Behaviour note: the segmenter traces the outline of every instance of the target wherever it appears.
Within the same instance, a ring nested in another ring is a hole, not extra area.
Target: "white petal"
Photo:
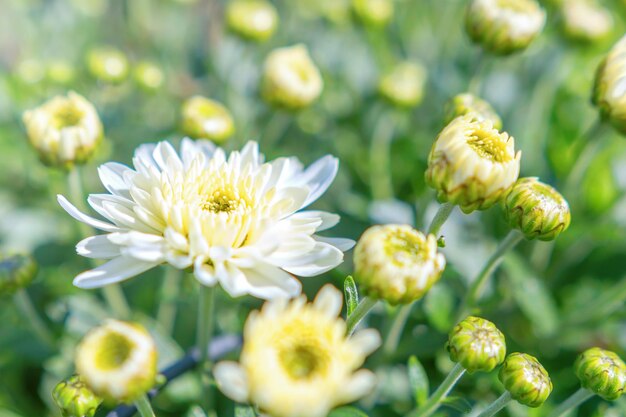
[[[360,350],[363,354],[365,356],[369,355],[375,351],[381,344],[381,337],[378,331],[374,329],[365,329],[356,332],[355,334],[350,337],[350,341],[352,342],[356,349]]]
[[[121,196],[126,198],[130,198],[129,185],[125,180],[125,175],[135,172],[132,169],[122,164],[111,162],[101,165],[98,169],[99,177],[104,187],[112,194]]]
[[[310,204],[316,200],[326,191],[333,181],[337,173],[339,163],[337,158],[327,155],[318,160],[306,169],[302,175],[301,181],[310,187],[310,192],[308,197],[303,206],[304,207]]]
[[[122,229],[109,223],[104,222],[91,217],[81,212],[73,205],[62,195],[57,195],[57,200],[63,209],[74,218],[79,221],[84,223],[90,226],[107,232],[115,232],[122,231]]]
[[[213,374],[217,382],[218,387],[223,394],[235,401],[241,403],[245,403],[248,401],[249,393],[248,383],[246,375],[243,369],[238,363],[229,361],[224,361],[216,364],[213,370]]]
[[[86,257],[98,259],[110,259],[120,255],[120,247],[109,240],[107,235],[98,235],[84,239],[77,244],[76,250],[79,255]]]
[[[249,294],[259,298],[269,300],[279,298],[291,298],[300,294],[302,289],[300,281],[282,270],[272,266],[266,265],[259,265],[255,268],[247,269],[242,269],[250,286]]]
[[[322,211],[315,211],[312,210],[308,211],[303,211],[295,213],[288,219],[317,219],[321,220],[321,224],[316,228],[316,231],[321,231],[329,229],[333,227],[338,223],[340,219],[339,215]]]
[[[313,236],[315,240],[326,243],[335,247],[341,251],[345,252],[351,249],[355,246],[356,242],[354,240],[345,238],[336,238],[324,237],[315,235]]]
[[[297,263],[298,265],[283,267],[284,270],[298,276],[306,276],[304,277],[319,275],[332,269],[339,265],[343,260],[343,252],[333,246],[327,244],[322,242],[318,242],[313,250],[309,253],[299,258],[292,260],[291,265]]]
[[[214,286],[218,281],[213,268],[206,264],[202,258],[197,258],[194,264],[194,275],[203,285],[210,286]]]
[[[74,285],[80,288],[87,289],[98,288],[110,284],[122,281],[137,275],[158,265],[159,263],[144,262],[133,259],[120,256],[98,267],[80,274],[73,281]]]
[[[361,398],[370,393],[376,387],[377,380],[376,376],[370,371],[365,369],[361,369],[353,374],[352,378],[344,386],[339,395],[342,403],[349,403]]]
[[[336,318],[341,311],[343,300],[343,296],[340,291],[330,284],[325,284],[320,290],[316,296],[313,303],[316,309],[326,314],[332,318]]]

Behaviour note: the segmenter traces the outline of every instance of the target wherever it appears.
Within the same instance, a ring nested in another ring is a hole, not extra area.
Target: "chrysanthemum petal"
[[[355,349],[357,349],[365,356],[369,355],[377,349],[381,344],[381,339],[380,335],[377,330],[371,329],[365,329],[356,332],[350,339]]]
[[[213,371],[213,374],[217,382],[219,389],[228,397],[237,402],[244,403],[248,401],[249,391],[247,378],[245,373],[239,364],[229,361],[224,361],[216,364]]]
[[[122,164],[113,162],[109,162],[98,167],[98,171],[99,177],[104,187],[112,194],[127,198],[130,198],[129,186],[125,179],[125,175],[132,173],[132,169]]]
[[[321,312],[329,317],[336,318],[341,311],[343,301],[343,297],[340,291],[330,284],[326,284],[318,293],[313,303],[314,307]]]
[[[311,190],[307,199],[304,203],[303,207],[307,206],[319,198],[328,188],[333,181],[337,173],[339,163],[338,159],[329,155],[326,155],[315,162],[305,170],[301,177],[299,182],[301,181],[309,186]]]
[[[355,246],[356,242],[354,240],[345,238],[333,238],[325,237],[314,235],[313,238],[318,241],[326,243],[335,247],[341,251],[345,252],[351,249]]]
[[[101,259],[109,259],[114,258],[120,255],[120,247],[109,240],[107,235],[96,235],[98,236],[89,237],[79,242],[76,246],[76,250],[79,255],[90,258]]]
[[[158,265],[160,263],[143,262],[130,258],[120,256],[98,267],[80,274],[74,279],[73,284],[79,288],[88,289],[97,288],[122,281],[129,278],[137,275]]]
[[[335,247],[323,242],[317,242],[314,247],[309,253],[293,259],[291,263],[294,266],[283,267],[283,269],[296,275],[306,277],[318,275],[336,267],[343,261],[343,253]]]
[[[352,402],[370,393],[375,387],[377,383],[377,378],[371,371],[363,369],[354,373],[349,382],[348,381],[338,395],[341,399],[341,403],[347,403]]]
[[[80,211],[73,205],[62,195],[57,195],[57,201],[66,212],[71,216],[77,220],[90,226],[107,232],[115,232],[123,230],[118,227],[113,225],[91,217],[85,214]]]

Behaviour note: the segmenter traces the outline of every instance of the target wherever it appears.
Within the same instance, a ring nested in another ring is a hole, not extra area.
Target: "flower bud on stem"
[[[149,400],[147,396],[145,394],[135,401],[135,404],[139,413],[141,417],[155,417],[155,414],[152,408]]]
[[[465,370],[461,364],[457,363],[445,379],[433,394],[429,398],[422,407],[408,415],[410,417],[427,417],[433,414],[439,407],[441,403],[458,381],[464,374]]]

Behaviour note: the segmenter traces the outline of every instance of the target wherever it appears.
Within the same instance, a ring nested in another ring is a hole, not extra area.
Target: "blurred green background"
[[[94,103],[103,121],[106,139],[95,160],[81,169],[86,193],[102,192],[95,166],[110,159],[128,164],[137,144],[165,139],[179,141],[180,103],[198,93],[222,102],[234,115],[237,133],[224,147],[235,150],[248,140],[258,140],[266,156],[295,155],[308,164],[327,152],[341,158],[340,172],[332,188],[315,206],[342,214],[342,221],[332,234],[357,239],[370,223],[411,223],[422,229],[437,209],[433,191],[423,184],[426,161],[432,142],[442,128],[444,103],[452,96],[465,90],[476,73],[481,52],[465,35],[463,21],[466,0],[398,0],[392,22],[385,28],[370,28],[359,23],[352,14],[349,0],[273,0],[281,16],[277,33],[264,44],[240,40],[224,26],[225,0],[0,0],[0,247],[32,252],[42,268],[29,293],[60,341],[55,349],[39,342],[9,297],[0,302],[0,417],[58,415],[49,397],[53,385],[71,373],[73,348],[83,333],[109,314],[96,291],[77,290],[70,281],[89,264],[73,251],[80,234],[76,224],[56,203],[56,194],[67,194],[65,174],[43,166],[29,147],[20,118],[23,111],[73,89]],[[506,335],[510,352],[521,351],[537,356],[553,377],[554,391],[548,405],[535,410],[514,404],[500,415],[541,416],[578,388],[572,365],[577,354],[589,346],[603,346],[626,357],[626,144],[612,131],[573,195],[566,195],[572,204],[572,226],[555,243],[523,242],[504,263],[491,282],[481,315],[494,321]],[[562,33],[561,13],[549,3],[545,32],[524,53],[505,58],[482,58],[482,96],[493,104],[522,153],[522,176],[536,176],[559,188],[582,148],[576,140],[598,117],[589,100],[596,65],[626,28],[626,2],[604,1],[614,18],[614,28],[607,40],[585,45],[569,41]],[[413,407],[406,369],[408,357],[416,354],[427,370],[432,390],[452,367],[443,346],[457,307],[469,281],[508,230],[499,207],[466,216],[456,211],[444,228],[448,267],[441,281],[414,307],[399,348],[388,361],[376,356],[369,363],[382,378],[378,391],[359,404],[371,416],[401,416]],[[316,104],[297,113],[275,110],[261,100],[258,86],[264,58],[273,48],[306,43],[324,78],[324,92]],[[196,304],[194,279],[187,278],[178,299],[179,317],[172,337],[151,319],[161,299],[162,270],[156,269],[123,284],[137,318],[149,327],[159,342],[162,365],[173,361],[193,344]],[[165,74],[163,85],[155,90],[143,88],[132,76],[117,85],[95,80],[86,69],[85,56],[92,48],[111,45],[125,52],[132,66],[146,59],[157,64]],[[429,71],[422,104],[411,110],[398,109],[378,96],[378,77],[400,60],[419,61]],[[156,400],[157,415],[186,416],[200,391],[192,376],[181,379]],[[502,390],[495,372],[465,377],[453,393],[474,404],[492,402]],[[248,296],[233,302],[221,291],[218,302],[218,332],[239,332],[249,309],[261,304]],[[579,416],[626,417],[626,399],[610,404],[595,397],[581,408]],[[328,280],[340,287],[352,270],[350,253],[344,264],[325,276],[303,280],[309,296]],[[389,149],[378,147],[372,137],[390,119],[394,135]],[[382,306],[369,317],[370,324],[384,330],[389,316]],[[233,416],[233,403],[219,396],[218,416]],[[442,407],[439,416],[459,416],[461,412]],[[392,182],[393,187],[371,188],[374,181]]]

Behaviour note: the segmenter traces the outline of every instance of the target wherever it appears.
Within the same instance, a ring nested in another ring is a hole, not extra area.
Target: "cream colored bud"
[[[602,118],[608,121],[622,134],[626,134],[626,36],[623,36],[611,50],[608,55],[600,65],[596,74],[592,101],[599,108]]]
[[[493,108],[490,103],[470,93],[464,93],[456,95],[446,103],[445,113],[445,123],[447,124],[457,117],[472,113],[477,120],[481,121],[488,120],[492,122],[494,128],[498,130],[502,130],[502,121],[500,117]]]
[[[320,73],[310,56],[306,46],[300,44],[295,46],[276,49],[270,53],[265,62],[261,89],[263,96],[268,102],[277,106],[295,110],[307,107],[319,97],[323,88],[323,81]]]
[[[269,2],[265,0],[233,0],[228,3],[226,11],[227,22],[230,29],[237,34],[247,39],[258,41],[264,41],[270,38],[277,29],[279,17],[276,8]]]
[[[219,102],[200,96],[195,96],[185,101],[182,107],[182,127],[185,134],[197,139],[202,138],[211,140],[218,143],[223,142],[233,135],[235,128],[234,122],[231,114],[228,109]]]
[[[355,278],[364,294],[376,299],[383,299],[392,304],[409,303],[422,298],[425,294],[439,279],[445,267],[446,262],[444,256],[438,252],[437,238],[431,234],[427,236],[407,225],[386,225],[369,227],[357,243],[354,256],[355,270]]]
[[[148,61],[142,61],[136,65],[133,71],[133,75],[135,80],[140,87],[148,91],[157,90],[162,87],[165,77],[161,68],[157,65]]]
[[[129,71],[129,65],[128,60],[125,54],[119,50],[112,47],[105,46],[93,49],[87,54],[87,65],[90,72],[94,77],[102,81],[112,83],[118,83],[125,80]]]
[[[563,28],[566,35],[571,39],[575,41],[586,42],[594,42],[602,39],[611,33],[614,24],[612,16],[609,10],[600,6],[595,0],[567,0],[560,5],[561,9]]]
[[[96,110],[92,104],[77,93],[70,92],[65,96],[56,96],[41,106],[25,112],[23,118],[29,140],[38,153],[43,163],[50,166],[65,168],[69,168],[75,164],[81,164],[87,161],[93,154],[103,135],[103,127]]]
[[[352,6],[355,14],[362,22],[370,26],[379,27],[387,25],[393,17],[394,13],[394,0],[352,0]]]
[[[536,0],[471,0],[466,13],[466,30],[472,40],[480,45],[489,52],[500,55],[505,55],[525,49],[541,32],[545,23],[546,17],[545,11],[540,7]]]
[[[471,113],[455,119],[443,129],[435,141],[430,153],[425,177],[427,184],[436,190],[438,198],[441,202],[448,202],[459,205],[462,211],[466,213],[489,208],[504,198],[519,176],[521,153],[514,150],[514,138],[503,132],[497,131],[489,120],[479,121]]]
[[[382,77],[379,84],[379,91],[381,95],[395,105],[408,108],[413,107],[421,103],[424,93],[424,86],[427,75],[426,69],[420,64],[413,62],[404,62],[397,65],[389,72]]]

